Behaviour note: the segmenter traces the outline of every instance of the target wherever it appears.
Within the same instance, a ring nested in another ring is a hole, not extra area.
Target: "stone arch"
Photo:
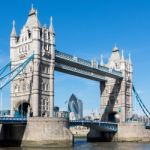
[[[117,111],[113,111],[109,113],[108,116],[108,121],[111,122],[119,122],[120,120],[119,119],[119,115]]]
[[[21,101],[17,103],[15,109],[16,107],[15,112],[15,116],[18,117],[23,117],[32,116],[32,108],[29,102],[25,100],[23,101]]]

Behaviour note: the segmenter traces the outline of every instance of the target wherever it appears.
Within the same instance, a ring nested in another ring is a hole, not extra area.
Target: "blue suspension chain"
[[[140,106],[144,114],[150,119],[149,114],[150,116],[150,113],[140,98],[137,92],[136,91],[134,86],[132,87],[133,89],[133,91]],[[148,114],[147,115],[147,113],[148,113]]]
[[[9,62],[9,63],[4,66],[4,67],[0,69],[0,76],[4,73],[7,68],[11,66],[11,62]]]
[[[13,70],[7,74],[0,78],[1,86],[0,84],[0,89],[1,89],[11,82],[16,76],[20,74],[20,73],[27,65],[34,57],[34,53],[33,55],[31,55],[28,59]]]

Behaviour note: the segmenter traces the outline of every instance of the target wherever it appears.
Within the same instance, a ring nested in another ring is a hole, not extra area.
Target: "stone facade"
[[[101,82],[100,86],[101,92],[101,102],[100,106],[101,116],[101,120],[104,121],[124,122],[128,120],[131,117],[132,113],[132,65],[130,56],[130,54],[128,59],[126,59],[125,60],[124,55],[122,50],[122,56],[120,56],[119,49],[115,46],[113,50],[112,51],[111,57],[109,59],[108,64],[105,65],[110,68],[110,72],[113,68],[114,69],[121,71],[123,75],[123,80],[117,80],[110,78],[106,78],[108,79],[107,82]],[[103,61],[101,61],[101,64],[104,65]]]
[[[90,128],[89,127],[81,126],[76,126],[74,127],[70,127],[70,130],[72,134],[76,137],[87,137],[87,135],[90,130]]]
[[[26,67],[21,73],[20,75],[15,78],[11,84],[11,113],[13,116],[16,111],[20,111],[26,107],[25,113],[29,113],[35,116],[53,116],[54,94],[54,76],[55,54],[55,34],[52,22],[52,16],[51,21],[49,29],[45,26],[41,27],[40,23],[37,16],[37,11],[33,8],[31,8],[26,22],[21,31],[20,35],[16,34],[15,26],[15,22],[13,20],[13,26],[10,38],[10,58],[12,62],[11,70],[17,66],[25,61],[29,57],[34,53],[34,59]]]
[[[73,142],[73,136],[68,128],[69,127],[68,120],[63,118],[58,118],[40,117],[31,117],[30,119],[29,117],[27,124],[0,124],[0,145],[3,146],[19,146],[38,147],[67,147],[72,146]]]

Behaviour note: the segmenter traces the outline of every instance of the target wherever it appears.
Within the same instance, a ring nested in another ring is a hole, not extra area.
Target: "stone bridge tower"
[[[25,61],[29,57],[34,53],[34,58],[18,76],[14,80],[11,85],[11,114],[13,115],[16,113],[26,116],[26,115],[39,116],[48,116],[53,117],[54,93],[54,68],[55,62],[55,35],[52,22],[52,17],[49,29],[45,26],[41,27],[40,23],[37,16],[37,11],[32,7],[30,11],[26,22],[22,29],[20,35],[16,34],[15,26],[15,22],[13,20],[13,26],[10,38],[10,58],[12,62],[11,70],[17,66]]]
[[[105,65],[110,68],[110,72],[113,69],[119,70],[122,72],[123,76],[123,80],[121,81],[110,78],[106,78],[109,80],[107,82],[103,82],[100,84],[101,94],[101,103],[100,107],[102,116],[101,115],[101,120],[104,121],[110,121],[117,122],[115,121],[125,122],[131,117],[132,113],[132,64],[130,56],[130,54],[129,53],[129,58],[127,59],[124,58],[123,50],[122,49],[122,54],[120,57],[119,49],[115,46],[109,59],[108,64]]]

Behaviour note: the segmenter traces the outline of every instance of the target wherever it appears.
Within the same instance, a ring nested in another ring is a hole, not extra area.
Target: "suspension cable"
[[[9,63],[4,66],[4,67],[0,69],[0,77],[2,75],[9,66],[11,66],[11,62],[9,62]]]
[[[138,103],[140,106],[143,112],[146,116],[146,117],[150,119],[150,118],[144,109],[139,100],[137,96],[136,97],[136,98],[138,102]]]
[[[137,92],[136,91],[134,86],[132,87],[133,89],[133,91],[138,102],[138,103],[140,106],[143,112],[146,116],[146,117],[150,119],[149,114],[150,116],[150,113],[140,98]],[[147,113],[148,113],[148,114],[147,115]]]
[[[34,57],[34,54],[32,55],[24,62],[13,70],[7,74],[0,78],[1,84],[0,89],[1,89],[7,85],[9,83],[19,74],[20,74],[20,73],[27,65]],[[3,82],[4,79],[5,82]]]
[[[133,90],[136,96],[136,97],[141,104],[144,108],[142,109],[146,109],[145,110],[150,116],[150,112],[149,111],[144,104],[136,91],[134,86],[133,85]]]

